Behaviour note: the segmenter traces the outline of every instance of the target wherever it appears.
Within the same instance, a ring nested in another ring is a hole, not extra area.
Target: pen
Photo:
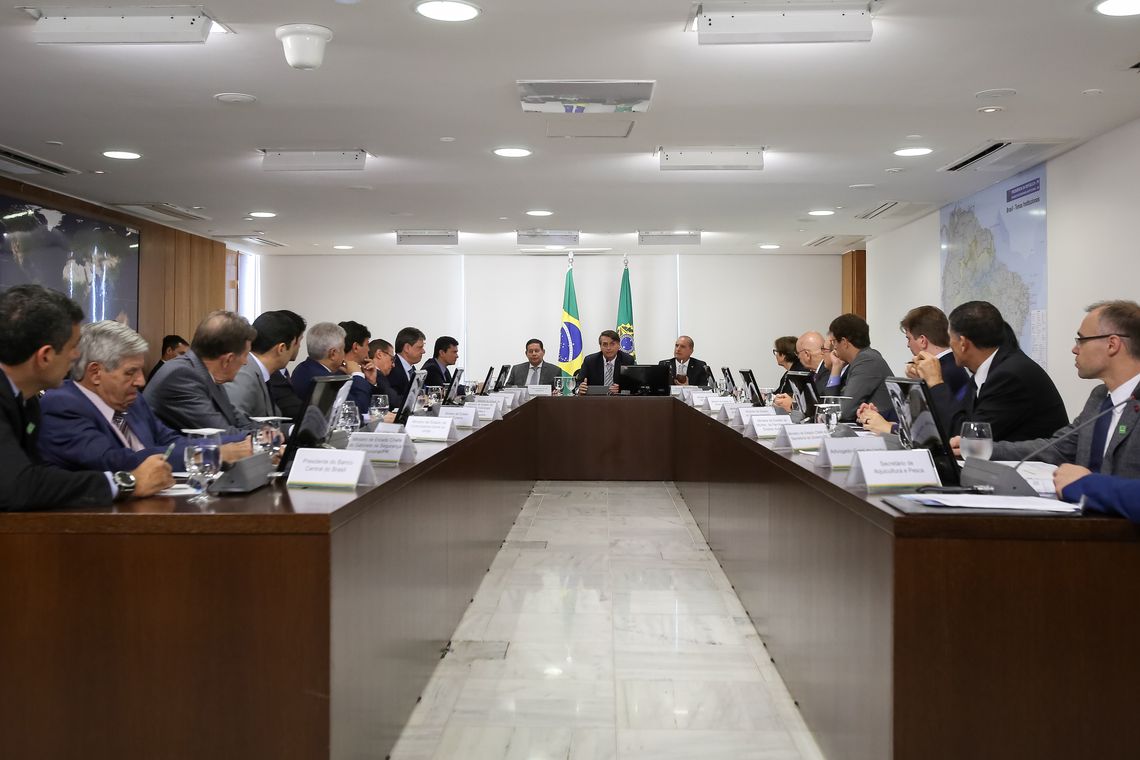
[[[162,456],[164,461],[167,461],[175,448],[175,444],[171,443],[166,450]]]

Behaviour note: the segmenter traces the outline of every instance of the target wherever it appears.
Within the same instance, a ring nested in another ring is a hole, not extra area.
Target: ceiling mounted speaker
[[[278,27],[275,32],[277,39],[282,42],[285,57],[289,66],[302,70],[315,70],[322,65],[326,45],[333,37],[333,31],[321,25],[303,24],[289,24]]]
[[[23,8],[37,19],[32,35],[34,42],[41,44],[145,44],[206,43],[213,25],[212,19],[198,6],[136,7],[121,6],[98,8],[63,7],[39,8]]]
[[[366,151],[358,149],[315,151],[303,150],[268,150],[263,150],[262,167],[264,171],[360,171],[365,168],[368,155]]]
[[[527,112],[555,114],[585,114],[639,113],[648,111],[655,84],[654,80],[516,80],[518,95],[522,109]]]
[[[796,2],[785,0],[748,0],[717,2],[704,2],[695,20],[699,44],[760,44],[846,42],[869,42],[872,37],[871,1],[865,0],[850,2],[846,0],[803,0]]]
[[[690,147],[662,147],[658,148],[659,166],[661,171],[680,170],[714,170],[725,171],[762,170],[764,166],[764,146],[748,147],[720,147],[692,146]]]

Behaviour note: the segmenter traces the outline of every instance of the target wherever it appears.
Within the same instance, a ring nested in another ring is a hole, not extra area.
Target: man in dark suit
[[[622,366],[634,365],[635,361],[630,355],[620,350],[620,339],[616,331],[606,330],[599,334],[599,352],[584,357],[582,366],[576,374],[576,378],[579,383],[578,393],[586,394],[588,385],[607,388],[610,394],[616,394],[620,391],[617,381]]]
[[[147,376],[145,381],[150,382],[165,362],[183,354],[189,349],[189,345],[187,341],[179,335],[173,334],[164,336],[162,343],[162,347],[160,359],[151,370]]]
[[[452,378],[449,368],[457,362],[458,356],[458,341],[450,336],[442,336],[436,339],[432,358],[426,361],[421,369],[426,373],[424,386],[439,386],[446,389]]]
[[[677,338],[675,342],[673,359],[660,360],[659,365],[666,367],[669,374],[670,383],[674,385],[690,385],[696,387],[702,387],[707,385],[709,380],[709,372],[707,364],[700,360],[692,357],[695,346],[693,339],[689,336],[683,335]]]
[[[247,362],[238,372],[233,381],[223,386],[235,409],[250,418],[278,416],[282,414],[273,401],[270,386],[271,379],[285,367],[296,351],[300,338],[294,321],[280,312],[272,311],[261,314],[252,324],[258,335],[253,339]]]
[[[369,414],[371,398],[375,391],[375,372],[372,368],[369,359],[371,335],[367,327],[352,320],[338,323],[345,332],[344,345],[344,367],[340,371],[352,377],[348,398],[355,403],[363,420]]]
[[[863,403],[871,403],[881,410],[892,408],[884,380],[893,374],[886,362],[878,351],[870,347],[869,327],[864,318],[849,312],[834,319],[830,325],[828,339],[832,346],[832,354],[845,365],[841,383],[838,388],[829,385],[827,395],[836,395],[844,397],[841,401],[841,421],[855,421],[857,411]],[[833,365],[832,378],[837,376],[836,369]]]
[[[1071,423],[1057,430],[1047,439],[994,443],[993,458],[997,460],[1020,460],[1052,440],[1054,445],[1035,455],[1036,460],[1058,464],[1074,464],[1088,472],[1140,478],[1140,436],[1134,436],[1134,429],[1140,421],[1140,402],[1131,401],[1140,387],[1140,306],[1136,302],[1119,300],[1098,303],[1091,306],[1081,324],[1072,349],[1079,378],[1102,381],[1091,393],[1082,411]],[[1104,412],[1102,418],[1073,435],[1072,430]]]
[[[199,324],[192,339],[190,351],[166,363],[144,391],[149,406],[164,423],[177,430],[197,428],[216,428],[228,433],[246,432],[251,425],[247,416],[234,408],[222,385],[233,380],[246,361],[256,332],[245,318],[229,311],[220,310],[211,313]]]
[[[525,354],[527,358],[527,362],[515,365],[510,370],[508,385],[524,388],[530,385],[552,385],[556,379],[562,377],[562,370],[558,366],[544,361],[545,353],[543,342],[537,338],[532,338],[525,344]]]
[[[70,470],[133,470],[155,454],[164,454],[169,445],[174,445],[169,461],[179,466],[182,462],[188,439],[157,420],[139,391],[144,387],[143,370],[147,343],[138,333],[122,323],[108,320],[83,326],[79,343],[79,357],[73,366],[71,376],[60,388],[49,390],[41,400],[42,419],[39,446],[43,460]],[[221,448],[223,462],[234,462],[251,454],[250,442],[238,433],[228,438]]]
[[[17,285],[0,294],[0,422],[0,511],[107,506],[116,497],[152,495],[174,483],[170,467],[161,455],[148,458],[132,471],[110,471],[68,472],[43,462],[39,452],[40,412],[37,394],[60,385],[77,356],[83,310],[63,295],[37,285]]]
[[[293,369],[290,380],[298,397],[307,403],[312,390],[313,380],[318,377],[322,377],[340,372],[344,365],[344,350],[345,330],[338,325],[330,322],[322,322],[313,325],[306,334],[306,342],[307,358]]]
[[[955,399],[961,400],[967,391],[970,378],[969,373],[957,364],[953,352],[949,347],[949,322],[944,312],[935,306],[927,305],[911,309],[900,322],[900,328],[907,339],[907,346],[914,357],[924,353],[934,356],[940,360],[942,377]],[[920,378],[912,361],[906,365],[906,376],[916,379]]]
[[[1134,523],[1140,523],[1140,479],[1093,473],[1089,469],[1073,464],[1062,464],[1052,473],[1057,496],[1067,502],[1082,504],[1084,511],[1125,517]]]
[[[939,420],[948,435],[956,437],[964,421],[989,422],[995,441],[1021,441],[1048,436],[1067,422],[1065,407],[1058,391],[1044,369],[1006,339],[1005,323],[999,310],[990,302],[972,301],[956,307],[949,316],[950,345],[958,365],[971,371],[972,376],[962,400],[957,400],[942,377],[940,360],[934,355],[923,353],[916,357],[916,371],[929,387]]]
[[[411,380],[416,370],[415,365],[422,360],[425,349],[425,343],[426,337],[422,331],[414,327],[404,327],[397,333],[394,345],[396,356],[392,369],[387,379],[396,400],[395,408],[401,408],[404,404],[411,385]]]
[[[271,374],[269,384],[271,399],[282,415],[290,417],[295,421],[299,419],[305,406],[304,400],[299,397],[291,384],[289,371],[287,367]],[[284,315],[294,322],[299,338],[295,344],[289,358],[288,363],[296,361],[300,347],[300,340],[304,338],[307,325],[305,320],[299,315],[289,310],[279,310],[279,313]]]
[[[391,373],[395,362],[395,353],[392,344],[383,339],[373,339],[369,344],[371,371],[374,372],[373,395],[382,395],[387,397],[389,401],[389,408],[394,412],[396,408],[397,398],[388,381],[388,377]]]

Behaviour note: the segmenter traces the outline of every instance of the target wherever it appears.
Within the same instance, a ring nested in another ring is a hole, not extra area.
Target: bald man
[[[826,389],[831,373],[832,353],[822,334],[816,331],[808,331],[801,335],[796,343],[797,355],[801,363],[812,372],[814,385],[818,395],[822,396],[827,393]],[[788,411],[792,409],[792,397],[787,394],[778,394],[773,401],[774,405]]]

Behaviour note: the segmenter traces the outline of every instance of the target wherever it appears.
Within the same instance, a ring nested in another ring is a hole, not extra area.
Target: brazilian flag
[[[619,336],[621,350],[636,358],[634,320],[629,272],[627,259],[625,266],[621,283],[617,316],[617,322],[616,331]]]
[[[563,308],[562,313],[558,362],[564,376],[572,376],[581,368],[583,361],[583,351],[584,347],[573,279],[572,263],[566,273]]]

